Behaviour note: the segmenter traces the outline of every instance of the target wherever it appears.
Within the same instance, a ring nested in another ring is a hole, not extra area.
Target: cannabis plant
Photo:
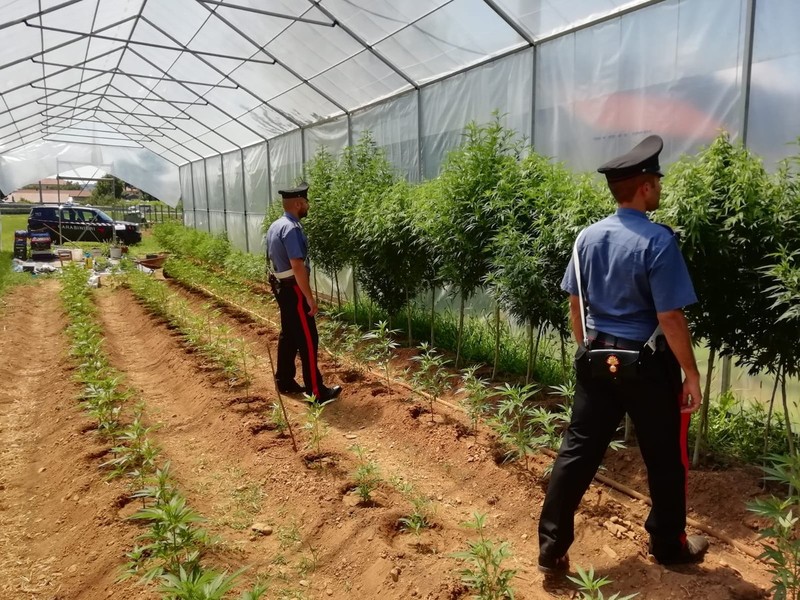
[[[765,467],[766,479],[787,486],[788,492],[784,498],[773,496],[753,502],[747,508],[768,521],[768,526],[759,532],[760,538],[765,541],[762,545],[764,549],[762,557],[770,567],[775,598],[795,600],[800,599],[800,539],[797,534],[797,526],[800,515],[800,455],[770,455],[771,467]]]
[[[367,458],[362,447],[358,445],[355,445],[350,448],[356,455],[358,459],[358,465],[354,474],[354,479],[356,483],[356,490],[362,502],[366,503],[370,501],[372,492],[379,486],[382,480],[377,463]]]
[[[304,429],[309,432],[309,440],[307,446],[314,449],[315,453],[319,454],[321,441],[327,433],[325,425],[321,418],[325,407],[334,400],[330,400],[321,403],[317,402],[313,395],[308,397],[309,400]]]
[[[611,583],[611,580],[605,577],[599,577],[595,576],[594,568],[590,567],[586,572],[579,565],[576,569],[579,577],[568,576],[568,579],[578,585],[581,594],[579,600],[606,600],[601,590],[601,588]],[[630,600],[638,595],[638,593],[631,594],[623,597],[618,593],[613,594],[607,600]]]
[[[412,374],[412,383],[419,390],[428,394],[429,408],[432,422],[434,413],[433,408],[434,402],[438,400],[447,389],[449,385],[449,374],[444,367],[450,362],[424,341],[419,347],[420,354],[411,359],[419,363],[419,368]]]
[[[513,600],[514,593],[510,583],[516,574],[516,570],[504,568],[503,562],[511,556],[507,542],[496,542],[486,538],[486,515],[475,511],[472,521],[463,523],[463,526],[476,531],[479,537],[477,540],[469,541],[467,550],[453,554],[455,558],[462,559],[469,565],[460,571],[462,581],[475,592],[473,599],[478,600]]]
[[[392,337],[400,331],[395,329],[389,329],[388,321],[380,321],[374,329],[364,335],[362,339],[368,342],[367,359],[380,367],[383,371],[385,378],[386,391],[391,391],[389,366],[392,356],[392,352],[398,345]]]
[[[481,418],[486,414],[489,408],[488,404],[488,400],[491,393],[487,381],[476,376],[478,366],[476,365],[463,370],[461,377],[462,385],[457,392],[464,395],[462,403],[472,424],[473,434],[477,436],[477,428]]]

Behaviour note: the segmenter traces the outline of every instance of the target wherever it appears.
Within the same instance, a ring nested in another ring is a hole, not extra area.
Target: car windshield
[[[107,223],[113,223],[113,219],[105,213],[102,211],[98,209],[96,209],[97,216],[96,219],[97,221]]]

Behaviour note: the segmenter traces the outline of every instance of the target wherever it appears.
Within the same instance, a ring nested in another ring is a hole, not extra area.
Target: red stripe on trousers
[[[691,413],[681,413],[680,439],[681,457],[685,473],[685,504],[688,505],[688,479],[689,467],[688,444],[688,431],[691,417]],[[685,532],[681,536],[681,541],[682,545],[686,545],[686,536]]]
[[[319,393],[318,384],[316,376],[317,369],[314,349],[306,314],[304,310],[302,293],[298,285],[294,285],[294,289],[298,297],[298,303],[297,307],[300,320],[305,335],[308,354],[312,392],[316,399],[320,400]]]
[[[689,468],[688,445],[688,431],[691,417],[691,413],[681,413],[680,441],[681,453],[681,459],[684,467],[685,475],[685,495],[688,501],[688,478]]]

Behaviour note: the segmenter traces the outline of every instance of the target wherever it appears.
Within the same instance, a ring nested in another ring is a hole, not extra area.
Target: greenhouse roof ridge
[[[138,186],[157,195],[174,192],[174,184],[161,186],[157,179],[176,180],[179,165],[236,150],[356,111],[569,32],[663,0],[543,0],[535,5],[515,0],[294,0],[68,0],[43,8],[32,0],[12,0],[4,7],[0,25],[6,38],[0,61],[3,84],[0,111],[0,188],[12,189],[29,182],[27,178],[57,171],[57,158],[71,156],[76,148],[81,161],[108,164],[124,160],[127,171],[136,172],[135,164],[142,163]]]

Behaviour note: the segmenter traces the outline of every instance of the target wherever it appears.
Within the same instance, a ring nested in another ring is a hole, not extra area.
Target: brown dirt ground
[[[0,390],[0,598],[10,600],[33,599],[141,599],[157,597],[152,591],[129,582],[116,582],[126,551],[132,548],[137,530],[118,516],[127,502],[122,484],[106,482],[98,467],[108,449],[94,434],[89,419],[82,413],[75,399],[80,388],[71,381],[71,368],[66,352],[66,340],[61,334],[66,323],[61,311],[58,281],[49,280],[37,285],[21,286],[10,293],[0,320],[0,381],[4,382]]]
[[[154,434],[192,506],[207,518],[206,527],[220,538],[209,559],[220,567],[234,569],[247,565],[246,580],[263,574],[272,578],[268,598],[363,598],[452,600],[469,597],[456,574],[460,564],[449,555],[464,548],[474,534],[460,525],[476,510],[487,514],[489,537],[510,542],[516,596],[522,600],[573,597],[574,587],[564,582],[545,582],[535,568],[537,549],[535,529],[545,486],[541,476],[550,460],[545,457],[532,458],[530,468],[495,463],[490,432],[468,435],[464,414],[437,405],[433,419],[409,391],[398,386],[387,392],[377,378],[321,360],[327,384],[341,383],[346,391],[323,413],[328,432],[321,445],[325,457],[319,459],[303,448],[309,436],[303,431],[305,404],[298,398],[285,399],[302,452],[294,454],[289,440],[269,428],[268,410],[275,397],[266,350],[276,344],[275,330],[224,315],[220,317],[242,335],[257,361],[255,381],[250,390],[233,389],[196,354],[186,350],[177,334],[146,313],[126,290],[103,290],[97,295],[110,358],[146,404],[147,418],[162,425]],[[112,582],[123,553],[132,546],[135,530],[120,518],[120,488],[104,483],[98,465],[102,459],[80,460],[102,450],[90,434],[79,433],[86,420],[77,409],[62,337],[63,318],[53,318],[57,283],[12,291],[0,334],[5,388],[0,395],[0,422],[4,456],[0,469],[0,540],[0,581],[14,583],[8,598],[28,598],[17,591],[32,578],[50,578],[62,591],[32,598],[145,598],[142,588]],[[572,565],[590,566],[615,582],[607,589],[646,598],[761,598],[770,583],[765,566],[715,539],[703,565],[669,570],[646,560],[645,506],[601,485],[591,487],[577,516],[577,539],[571,551]],[[743,507],[758,490],[756,473],[744,471],[692,472],[690,482],[691,516],[755,547],[754,522]],[[369,506],[359,505],[351,491],[357,460],[348,448],[357,442],[379,466],[384,479],[401,476],[432,501],[436,526],[417,539],[399,530],[396,520],[410,512],[408,502],[391,485],[383,483]],[[608,456],[606,474],[645,493],[644,472],[635,448]],[[605,524],[613,517],[629,523],[617,538]],[[256,521],[273,528],[270,535],[255,535],[249,528]],[[205,301],[187,295],[199,311]]]

